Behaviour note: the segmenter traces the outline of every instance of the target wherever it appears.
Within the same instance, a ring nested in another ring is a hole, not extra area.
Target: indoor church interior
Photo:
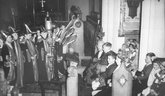
[[[165,96],[165,0],[0,0],[0,96]]]

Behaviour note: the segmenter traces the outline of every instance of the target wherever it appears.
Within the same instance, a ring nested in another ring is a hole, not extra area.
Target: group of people
[[[136,40],[129,39],[131,40],[128,40],[123,44],[121,49],[119,49],[118,53],[115,53],[112,49],[112,44],[108,42],[98,41],[97,48],[98,48],[98,52],[96,52],[96,54],[92,59],[89,66],[87,68],[84,73],[84,79],[88,85],[92,87],[92,90],[91,95],[94,96],[111,96],[112,92],[112,81],[113,73],[120,67],[121,63],[122,62],[126,62],[124,63],[127,69],[131,73],[133,78],[132,91],[132,96],[164,96],[163,88],[165,88],[165,73],[164,75],[165,69],[164,71],[165,65],[165,59],[156,57],[154,53],[151,52],[146,54],[146,64],[143,70],[142,71],[138,71],[138,53],[139,45]]]
[[[67,58],[68,59],[73,57],[74,56],[76,56],[75,53],[71,47],[69,51],[68,49],[69,54],[70,54],[74,55],[72,56],[69,55],[63,54],[62,48],[63,50],[63,46],[71,44],[75,38],[71,38],[74,34],[74,29],[70,29],[66,32],[63,32],[63,30],[67,31],[66,30],[64,26],[54,28],[52,32],[52,30],[43,31],[43,27],[37,28],[36,32],[31,32],[31,30],[27,28],[27,31],[25,32],[18,33],[14,28],[9,26],[7,30],[1,30],[0,35],[0,71],[3,71],[1,75],[5,75],[2,81],[7,81],[8,83],[7,84],[14,87],[19,89],[20,88],[27,84],[32,84],[37,83],[37,82],[46,80],[47,81],[55,80],[59,80],[60,77],[67,74],[67,66],[69,65],[62,63],[65,62]]]
[[[165,94],[164,90],[165,86],[165,58],[160,58],[156,57],[154,53],[150,52],[151,53],[147,53],[146,56],[145,61],[146,63],[142,71],[137,71],[135,75],[134,74],[133,87],[133,96],[141,95],[142,96],[164,96]]]

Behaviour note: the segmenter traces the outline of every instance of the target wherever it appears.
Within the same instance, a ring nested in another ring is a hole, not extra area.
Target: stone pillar
[[[145,57],[148,52],[153,52],[159,57],[164,57],[165,55],[165,22],[165,1],[163,0],[144,0],[142,4],[142,17],[141,28],[140,45],[140,51],[139,66],[139,70],[142,70],[145,64]]]
[[[120,0],[102,0],[102,24],[103,32],[105,32],[105,36],[103,37],[103,41],[112,43],[112,48],[116,53],[118,50],[124,42],[124,37],[118,37],[118,33],[120,20]]]

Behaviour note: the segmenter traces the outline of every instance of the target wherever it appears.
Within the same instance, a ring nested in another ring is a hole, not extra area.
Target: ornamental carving
[[[119,32],[119,36],[124,36],[126,34],[130,34],[131,32],[135,32],[132,34],[139,34],[140,20],[140,7],[141,9],[140,4],[141,0],[121,0],[120,7],[120,25]]]

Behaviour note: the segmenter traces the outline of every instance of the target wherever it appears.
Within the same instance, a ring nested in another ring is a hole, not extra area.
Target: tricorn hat
[[[32,32],[32,31],[27,24],[24,24],[26,29],[27,34],[34,34],[38,32]]]
[[[17,32],[15,29],[16,28],[11,27],[13,26],[8,26],[8,32],[11,32],[11,34]]]
[[[13,33],[2,30],[0,30],[0,33],[3,40],[6,41],[7,37],[11,35]]]

